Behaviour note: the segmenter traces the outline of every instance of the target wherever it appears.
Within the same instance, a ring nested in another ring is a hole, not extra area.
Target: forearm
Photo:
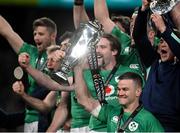
[[[38,70],[33,68],[30,66],[29,66],[25,69],[36,81],[36,82],[42,86],[46,87],[48,89],[55,91],[71,91],[73,90],[73,86],[65,86],[61,85],[55,81],[50,78],[49,76]]]
[[[75,91],[77,98],[78,102],[83,106],[84,106],[87,111],[91,112],[95,107],[99,105],[99,102],[97,100],[93,99],[87,88],[86,84],[83,78],[83,72],[81,68],[80,67],[76,67],[74,68],[75,76],[75,85],[76,83]]]
[[[94,3],[94,10],[95,18],[99,20],[101,22],[105,21],[105,20],[110,18],[109,15],[108,8],[107,7],[106,0],[95,0]]]
[[[12,33],[13,29],[12,28],[6,20],[0,15],[0,34],[5,37],[8,36],[7,32],[5,31],[11,31]]]
[[[74,4],[73,11],[73,18],[75,29],[77,29],[80,25],[81,22],[85,22],[89,21],[89,18],[87,14],[85,9],[84,4],[78,5]],[[82,2],[83,4],[83,1]]]
[[[64,124],[67,119],[68,115],[68,113],[69,112],[65,111],[65,109],[61,110],[62,111],[57,111],[58,108],[57,108],[52,121],[46,132],[55,132],[61,128]]]
[[[0,17],[0,33],[9,43],[15,52],[18,53],[20,49],[24,42],[18,34],[14,32],[12,28],[6,20],[1,16]]]
[[[61,95],[61,100],[58,106],[55,111],[52,122],[51,123],[48,129],[47,128],[47,132],[56,132],[59,128],[63,126],[68,117],[68,112],[69,114],[68,109],[68,100],[69,94],[66,92],[62,92]]]
[[[21,96],[26,103],[33,108],[41,112],[42,113],[48,113],[50,111],[51,107],[48,106],[41,100],[28,95],[25,93]]]
[[[147,20],[148,10],[142,11],[141,12],[141,8],[139,8],[137,17],[136,18],[134,27],[133,32],[133,38],[135,39],[139,39],[143,36],[147,36]]]
[[[94,11],[95,17],[104,27],[105,32],[110,33],[111,33],[112,29],[114,28],[115,24],[110,18],[108,8],[106,2],[106,0],[95,0],[94,3]]]
[[[149,67],[156,58],[157,57],[157,53],[153,48],[150,41],[148,40],[147,31],[147,10],[145,11],[141,11],[140,8],[137,16],[137,17],[135,21],[135,23],[133,31],[133,37],[136,45],[138,49],[138,51],[142,60],[147,68],[148,67]]]
[[[84,102],[82,101],[85,101],[89,98],[91,97],[87,89],[87,87],[83,78],[83,72],[81,68],[80,67],[76,67],[74,68],[75,78],[75,82],[76,86],[75,87],[75,91],[78,101],[80,104]]]

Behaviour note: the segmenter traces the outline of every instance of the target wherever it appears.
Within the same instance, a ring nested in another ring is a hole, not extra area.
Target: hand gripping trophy
[[[179,24],[180,25],[178,20],[179,12],[178,6],[180,2],[180,0],[148,0],[150,3],[150,7],[151,11],[150,15],[152,13],[156,13],[162,16],[164,21],[171,27],[173,27],[173,30],[177,32],[178,35],[179,33],[180,32],[176,30],[180,29],[180,28]],[[157,35],[158,34],[154,24],[151,20],[152,19],[148,18],[149,19],[148,21],[149,25],[153,27],[154,31],[155,31]],[[174,29],[174,25],[176,28],[178,29]]]
[[[81,23],[80,27],[76,30],[75,31],[69,41],[69,47],[65,50],[66,54],[61,63],[60,67],[58,71],[51,74],[51,78],[55,80],[57,82],[61,84],[68,85],[68,81],[67,78],[69,73],[73,67],[77,64],[78,60],[88,53],[89,51],[89,47],[92,45],[96,45],[100,39],[101,36],[103,32],[102,27],[96,20],[94,21],[90,21],[86,23]]]

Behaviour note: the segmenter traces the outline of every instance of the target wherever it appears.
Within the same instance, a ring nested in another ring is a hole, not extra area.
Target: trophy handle
[[[65,74],[60,71],[56,72],[54,72],[50,74],[50,77],[57,82],[64,85],[69,86],[68,78],[67,78]]]

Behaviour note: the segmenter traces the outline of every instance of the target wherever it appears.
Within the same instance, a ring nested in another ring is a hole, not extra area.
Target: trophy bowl
[[[98,43],[103,32],[102,27],[96,20],[94,21],[90,21],[86,23],[81,23],[79,28],[76,30],[75,31],[69,41],[69,46],[66,50],[65,52],[66,54],[64,58],[63,58],[61,62],[60,67],[57,72],[51,73],[51,78],[57,82],[64,85],[68,85],[68,79],[67,81],[68,75],[72,69],[77,63],[79,59],[86,55],[89,51],[89,47],[92,45],[96,45]]]
[[[150,4],[150,8],[153,13],[157,13],[161,15],[167,13],[172,10],[175,5],[176,5],[179,0],[151,0]]]

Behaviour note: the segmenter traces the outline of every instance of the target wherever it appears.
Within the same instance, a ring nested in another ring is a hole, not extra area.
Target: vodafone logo
[[[112,85],[108,85],[105,89],[105,95],[108,96],[112,95],[115,91],[114,87]]]

